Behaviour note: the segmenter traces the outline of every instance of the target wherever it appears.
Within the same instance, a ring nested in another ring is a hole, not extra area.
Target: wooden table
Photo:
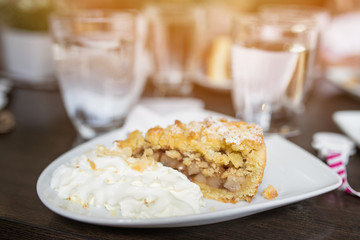
[[[15,116],[17,123],[15,130],[11,133],[0,135],[0,239],[139,239],[214,239],[218,240],[235,239],[360,239],[360,199],[339,191],[334,191],[296,203],[250,216],[222,223],[193,227],[161,229],[132,229],[97,226],[74,221],[60,216],[47,209],[39,200],[35,188],[37,179],[45,167],[57,157],[71,148],[76,136],[75,132],[66,115],[59,93],[55,91],[44,91],[16,88],[11,92],[9,109]],[[315,155],[311,145],[313,133],[320,131],[341,132],[331,119],[332,114],[339,110],[360,110],[360,102],[341,92],[324,81],[317,81],[315,89],[308,100],[305,113],[301,118],[301,135],[289,139]],[[234,115],[229,93],[214,92],[197,86],[194,91],[194,96],[205,101],[207,109],[227,114]],[[350,159],[348,167],[349,182],[354,188],[360,190],[360,152]]]

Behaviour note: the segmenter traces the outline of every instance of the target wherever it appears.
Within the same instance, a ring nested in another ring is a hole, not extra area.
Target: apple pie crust
[[[266,149],[262,130],[258,125],[245,123],[240,121],[229,121],[225,119],[216,119],[209,118],[199,122],[194,121],[187,124],[177,121],[172,125],[163,128],[159,126],[149,129],[144,136],[138,131],[132,132],[126,140],[116,142],[119,148],[130,148],[132,156],[139,157],[143,156],[162,163],[164,165],[176,169],[184,174],[193,182],[200,186],[202,192],[205,198],[218,200],[218,201],[235,203],[241,200],[251,202],[252,198],[256,195],[258,187],[261,184],[266,161]]]

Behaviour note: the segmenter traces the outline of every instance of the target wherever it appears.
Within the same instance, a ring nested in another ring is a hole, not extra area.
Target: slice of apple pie
[[[148,130],[144,137],[139,131],[132,132],[126,140],[121,141],[117,141],[118,147],[131,149],[132,155],[137,157],[145,155],[147,157],[160,162],[164,165],[178,170],[184,174],[193,182],[199,185],[205,198],[214,199],[219,201],[235,203],[241,200],[245,200],[250,202],[257,192],[258,187],[262,181],[266,160],[266,149],[262,130],[258,125],[237,121],[229,121],[225,119],[220,119],[216,120],[209,118],[201,122],[192,122],[185,124],[176,120],[174,124],[164,128],[158,126]]]

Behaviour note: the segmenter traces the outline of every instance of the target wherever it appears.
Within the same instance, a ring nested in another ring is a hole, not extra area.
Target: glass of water
[[[202,44],[204,44],[205,30],[205,13],[201,8],[190,5],[170,3],[157,3],[147,7],[145,11],[150,26],[149,31],[149,38],[150,46],[154,62],[154,70],[151,77],[155,88],[155,94],[162,96],[187,96],[191,94],[192,90],[192,82],[197,76],[199,72]]]
[[[308,69],[307,74],[305,88],[305,95],[308,95],[312,88],[316,79],[320,78],[322,75],[322,65],[320,57],[320,52],[323,33],[329,24],[331,19],[330,12],[325,8],[320,7],[316,6],[306,5],[278,4],[266,4],[260,7],[259,12],[261,16],[269,21],[274,21],[284,19],[301,22],[305,24],[307,22],[310,24],[314,31],[313,41],[311,44],[309,51]]]
[[[231,68],[233,83],[232,95],[233,103],[237,117],[248,122],[254,122],[262,126],[263,130],[268,133],[279,133],[285,136],[297,135],[299,131],[297,119],[304,109],[303,98],[308,57],[312,34],[306,24],[283,21],[269,22],[256,15],[250,15],[248,16],[240,16],[235,20],[232,32],[233,42],[231,53]]]
[[[82,138],[88,139],[122,126],[130,109],[140,96],[146,76],[141,75],[141,64],[139,60],[143,46],[140,27],[141,17],[136,11],[113,11],[85,10],[72,13],[59,13],[51,16],[50,23],[53,42],[53,49],[56,66],[56,71],[65,107],[69,117]]]

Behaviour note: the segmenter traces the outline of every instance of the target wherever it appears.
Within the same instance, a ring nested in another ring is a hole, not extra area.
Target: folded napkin
[[[161,115],[166,115],[181,111],[193,111],[200,110],[204,109],[204,102],[201,100],[193,98],[160,98],[156,97],[154,98],[145,98],[140,101],[139,105],[143,106]]]
[[[209,116],[209,113],[204,111],[204,103],[200,100],[192,98],[145,98],[140,101],[138,105],[135,106],[128,116],[125,125],[130,131],[139,130],[144,132],[150,128],[158,125],[164,127],[173,123],[174,120],[179,119],[177,120],[187,121],[188,119],[199,120],[202,118]]]

